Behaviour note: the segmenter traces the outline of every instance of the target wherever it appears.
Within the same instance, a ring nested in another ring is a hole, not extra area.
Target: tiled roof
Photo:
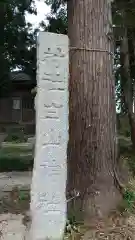
[[[27,74],[22,72],[12,72],[10,76],[12,81],[31,81],[31,77]]]

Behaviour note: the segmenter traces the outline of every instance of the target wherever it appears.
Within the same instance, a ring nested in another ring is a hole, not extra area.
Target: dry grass
[[[67,235],[66,234],[65,239],[70,240],[78,240],[82,239],[87,240],[106,240],[104,239],[111,240],[135,240],[135,216],[133,215],[128,216],[128,214],[126,215],[122,215],[119,213],[113,213],[112,215],[103,222],[103,221],[97,222],[99,223],[88,228],[89,227],[86,227],[82,226],[78,228],[78,233],[73,232],[69,235]]]
[[[107,219],[100,221],[99,220],[97,224],[94,224],[88,227],[82,226],[78,227],[78,234],[73,231],[69,234],[65,236],[65,239],[70,240],[81,240],[79,239],[88,240],[135,240],[135,211],[131,212],[126,209],[127,211],[122,212],[122,213],[118,210],[112,213]],[[135,181],[133,178],[129,183],[127,187],[129,190],[134,192],[135,194]]]

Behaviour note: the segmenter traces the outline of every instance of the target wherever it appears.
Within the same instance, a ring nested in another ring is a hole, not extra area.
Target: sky
[[[26,14],[26,20],[31,23],[32,23],[33,27],[34,28],[38,27],[38,25],[41,21],[46,19],[46,15],[50,12],[50,7],[47,6],[44,2],[44,0],[35,0],[36,5],[37,9],[37,16],[30,14]]]

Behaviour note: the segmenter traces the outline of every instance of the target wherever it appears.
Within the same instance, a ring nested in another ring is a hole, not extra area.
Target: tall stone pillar
[[[64,35],[41,32],[38,39],[37,62],[37,84],[36,107],[36,139],[35,154],[31,194],[31,210],[32,222],[30,234],[32,240],[58,239],[62,240],[66,221],[66,190],[67,168],[67,154],[68,132],[68,57],[68,37]]]

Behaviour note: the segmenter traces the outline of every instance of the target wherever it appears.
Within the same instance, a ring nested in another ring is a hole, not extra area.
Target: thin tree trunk
[[[123,92],[126,106],[128,114],[129,121],[131,133],[131,140],[134,147],[135,147],[135,120],[133,110],[133,91],[132,80],[130,74],[130,66],[129,55],[128,38],[127,34],[127,30],[125,27],[125,34],[122,40],[121,41],[121,77],[123,84]]]
[[[132,63],[135,67],[135,41],[134,37],[135,39],[135,35],[133,32],[132,39],[133,53],[132,51],[133,59],[133,63]],[[133,83],[133,110],[134,120],[135,118],[135,80]],[[134,71],[133,73],[133,79],[134,77]]]
[[[69,138],[68,161],[69,166],[68,183],[68,191],[76,190],[80,192],[80,197],[77,198],[74,203],[74,211],[81,211],[81,215],[83,213],[83,221],[84,219],[87,223],[91,217],[103,217],[103,215],[108,213],[111,209],[115,208],[120,199],[120,193],[115,184],[117,164],[116,159],[116,121],[115,98],[114,94],[115,88],[114,80],[112,72],[112,56],[110,52],[112,51],[112,42],[107,31],[110,31],[111,23],[111,5],[108,0],[70,0],[68,3],[68,31],[70,42],[70,80],[69,87],[70,97],[69,130],[70,140]]]
[[[134,120],[135,118],[135,83],[133,83],[133,108]]]

